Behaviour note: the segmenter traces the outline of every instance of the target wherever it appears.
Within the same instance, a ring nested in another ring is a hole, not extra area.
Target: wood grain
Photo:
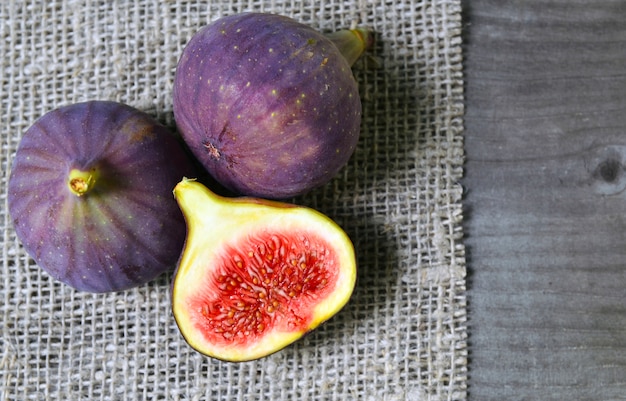
[[[466,172],[463,183],[466,189],[465,229],[468,252],[470,353],[469,400],[626,400],[626,1],[526,1],[508,2],[477,0],[464,3],[466,106],[465,126]]]

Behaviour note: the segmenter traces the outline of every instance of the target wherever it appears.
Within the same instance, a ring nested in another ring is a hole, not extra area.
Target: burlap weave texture
[[[0,219],[2,260],[0,264],[0,400],[249,400],[462,400],[466,398],[465,262],[461,228],[462,122],[463,110],[460,0],[328,1],[181,1],[13,0],[0,3],[0,37],[1,164]],[[288,15],[325,33],[358,24],[376,32],[375,47],[353,67],[363,101],[363,127],[359,146],[346,168],[329,185],[294,201],[319,209],[337,221],[353,239],[359,262],[358,284],[350,303],[335,317],[299,342],[262,360],[237,364],[221,362],[200,355],[187,346],[178,331],[169,307],[169,274],[145,286],[120,293],[96,295],[78,292],[54,281],[37,267],[20,246],[8,215],[6,190],[11,164],[22,133],[40,116],[55,107],[86,100],[101,99],[121,101],[147,112],[174,129],[171,95],[175,65],[185,44],[197,29],[221,16],[243,11],[273,12]]]

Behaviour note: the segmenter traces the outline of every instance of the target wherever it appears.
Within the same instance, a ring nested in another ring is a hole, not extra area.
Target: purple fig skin
[[[221,18],[198,31],[185,47],[176,70],[173,91],[173,109],[178,130],[198,160],[221,185],[238,194],[264,198],[283,199],[304,194],[329,182],[347,162],[354,151],[360,134],[361,106],[357,85],[348,62],[331,40],[319,32],[288,17],[261,13],[244,13]]]
[[[141,111],[120,103],[104,101],[91,101],[58,108],[42,116],[26,131],[19,145],[12,167],[8,188],[8,207],[18,237],[31,257],[54,278],[78,290],[97,293],[119,291],[145,284],[161,274],[174,268],[183,246],[186,230],[184,219],[172,195],[172,189],[182,177],[194,174],[195,168],[177,138],[166,128]]]

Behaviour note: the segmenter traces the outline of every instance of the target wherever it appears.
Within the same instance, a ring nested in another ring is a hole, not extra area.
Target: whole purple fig
[[[172,189],[182,177],[195,174],[189,157],[175,136],[145,113],[124,104],[102,101],[91,101],[58,108],[39,118],[25,133],[18,147],[8,184],[8,206],[18,237],[37,264],[55,278],[77,289],[92,292],[106,292],[123,290],[146,283],[167,270],[173,269],[182,249],[186,230],[184,219],[172,195]]]
[[[225,187],[239,194],[276,199],[301,195],[328,182],[345,165],[355,149],[360,134],[361,106],[358,89],[350,67],[369,44],[370,36],[362,30],[347,30],[325,35],[288,17],[261,13],[242,13],[218,19],[195,34],[184,49],[175,73],[173,108],[178,129],[191,150],[212,176]]]

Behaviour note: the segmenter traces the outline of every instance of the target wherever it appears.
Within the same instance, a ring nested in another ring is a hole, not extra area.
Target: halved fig
[[[260,358],[284,348],[334,315],[347,303],[354,289],[356,278],[356,264],[353,245],[346,233],[330,218],[315,210],[286,203],[253,198],[228,198],[217,195],[196,180],[184,179],[173,190],[187,223],[187,239],[172,284],[172,307],[174,316],[182,335],[192,348],[208,356],[227,361],[246,361]]]

